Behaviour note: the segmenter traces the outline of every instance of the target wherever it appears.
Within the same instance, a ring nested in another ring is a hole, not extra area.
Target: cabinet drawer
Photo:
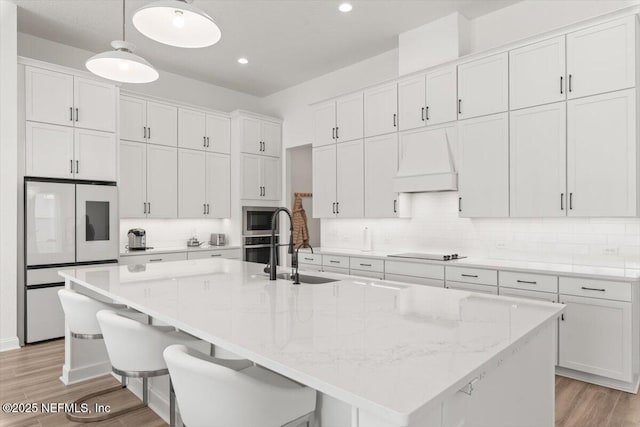
[[[499,283],[500,287],[514,288],[545,292],[557,293],[558,289],[558,280],[557,276],[543,275],[517,272],[499,271]]]
[[[461,267],[452,267],[446,266],[446,282],[452,281],[459,282],[480,284],[497,286],[497,270],[490,270]]]
[[[228,250],[212,250],[187,252],[187,258],[191,260],[194,259],[219,258],[236,259],[240,259],[241,255],[240,249],[232,249]]]
[[[166,253],[162,254],[146,255],[124,256],[120,258],[120,264],[125,265],[131,265],[151,263],[157,262],[178,261],[187,259],[187,252],[181,252],[179,253]]]
[[[304,271],[321,272],[322,270],[322,266],[317,264],[308,264],[300,262],[299,265],[299,269],[300,271]]]
[[[385,272],[395,275],[410,276],[421,278],[426,278],[444,280],[445,269],[443,265],[410,262],[392,261],[385,261]]]
[[[361,258],[355,257],[350,257],[350,269],[361,270],[376,272],[384,272],[384,260],[378,259]]]
[[[345,256],[323,255],[322,258],[322,265],[324,266],[337,267],[347,269],[349,268],[349,257]]]
[[[586,297],[624,301],[631,301],[631,284],[627,282],[618,282],[590,279],[566,277],[560,277],[559,282],[559,289],[561,294],[573,295]]]
[[[464,290],[474,292],[491,294],[498,295],[498,288],[497,286],[478,284],[458,282],[451,281],[447,280],[445,287],[451,289]]]
[[[336,273],[338,274],[349,275],[349,269],[347,268],[336,267],[328,266],[323,266],[322,271],[325,272]]]
[[[44,284],[59,283],[64,283],[65,279],[58,274],[59,271],[67,269],[71,269],[75,267],[52,267],[54,268],[49,268],[31,269],[26,271],[26,282],[27,286]]]
[[[301,264],[305,264],[322,265],[322,255],[318,254],[314,254],[308,253],[304,252],[306,253],[299,253],[299,263]]]
[[[350,275],[353,276],[357,276],[370,278],[374,279],[383,280],[384,278],[384,273],[375,271],[351,269],[350,271]]]
[[[396,274],[385,272],[385,280],[395,281],[403,283],[423,285],[444,288],[444,280],[440,279],[434,279],[422,277],[407,276]]]

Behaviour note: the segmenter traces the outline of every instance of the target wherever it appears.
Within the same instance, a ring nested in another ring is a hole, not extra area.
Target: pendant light
[[[94,74],[107,79],[127,83],[146,83],[154,81],[158,79],[159,75],[153,66],[140,56],[133,54],[134,45],[125,41],[125,0],[122,1],[122,40],[112,41],[111,44],[114,50],[105,52],[95,55],[86,61],[86,68]]]
[[[212,18],[202,10],[191,5],[192,0],[160,0],[148,4],[138,9],[134,14],[132,20],[136,29],[146,36],[158,42],[172,46],[184,48],[198,48],[210,46],[218,42],[221,37],[221,31]]]

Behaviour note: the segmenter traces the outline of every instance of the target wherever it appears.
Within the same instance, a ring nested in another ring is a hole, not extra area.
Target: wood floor
[[[64,343],[62,339],[41,344],[33,345],[17,350],[0,353],[0,403],[11,402],[71,402],[87,393],[116,385],[117,381],[109,375],[79,384],[64,387],[59,378],[64,357]],[[609,389],[561,377],[556,377],[556,427],[640,427],[640,396]],[[8,426],[17,427],[29,426],[40,427],[77,426],[81,424],[68,421],[63,413],[49,414],[7,414],[0,411],[0,427]],[[147,407],[109,421],[87,424],[87,426],[101,427],[105,426],[114,427],[166,426],[166,424]],[[109,403],[114,410],[137,403],[137,398],[127,390],[121,390],[102,398],[101,403]]]

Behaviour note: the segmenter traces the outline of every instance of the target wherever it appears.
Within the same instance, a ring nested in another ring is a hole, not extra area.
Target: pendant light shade
[[[191,0],[161,0],[146,5],[137,10],[133,16],[132,21],[137,30],[146,36],[161,43],[182,48],[198,48],[210,46],[218,42],[221,37],[221,31],[212,18],[203,11],[191,5]]]
[[[112,41],[111,46],[115,49],[112,51],[105,52],[92,56],[86,63],[86,68],[94,74],[107,79],[127,83],[147,83],[157,80],[159,76],[158,72],[147,61],[141,57],[131,52],[135,49],[133,45],[124,41]]]

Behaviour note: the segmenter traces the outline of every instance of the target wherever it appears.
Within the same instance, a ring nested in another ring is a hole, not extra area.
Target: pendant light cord
[[[122,0],[122,40],[125,41],[126,41],[125,34],[125,0]]]

